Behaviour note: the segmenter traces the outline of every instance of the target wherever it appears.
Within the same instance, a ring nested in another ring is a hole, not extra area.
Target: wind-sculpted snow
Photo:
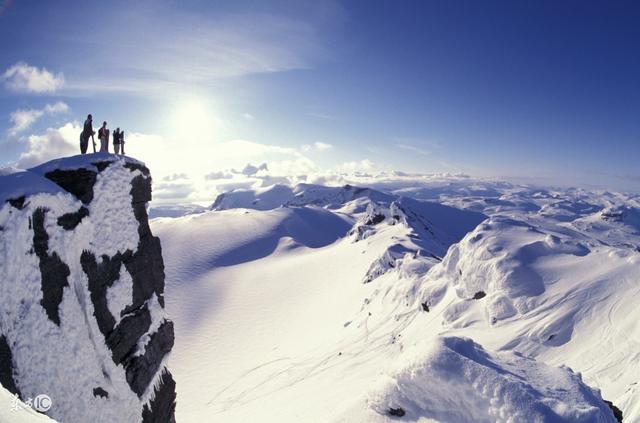
[[[139,162],[106,154],[98,154],[57,160],[20,173],[0,177],[5,196],[0,213],[0,299],[0,334],[3,365],[0,369],[3,386],[24,400],[46,393],[53,403],[46,414],[61,422],[172,421],[175,397],[175,386],[163,363],[173,344],[173,325],[164,315],[164,269],[159,240],[152,235],[147,220],[145,204],[151,199],[150,172]]]
[[[274,252],[283,238],[290,239],[292,243],[289,247],[303,246],[317,248],[328,245],[346,235],[351,226],[349,219],[319,208],[284,207],[268,212],[249,210],[232,210],[215,213],[204,213],[176,219],[156,219],[153,226],[167,245],[165,251],[170,260],[174,260],[178,257],[188,259],[192,272],[200,271],[205,272],[219,266],[231,266],[259,259],[268,256]]]
[[[430,277],[441,281],[448,278],[463,303],[481,291],[487,295],[487,316],[492,324],[516,314],[524,315],[535,306],[535,297],[545,293],[545,286],[543,278],[535,266],[536,261],[547,256],[562,255],[586,256],[590,250],[579,242],[562,240],[556,236],[542,231],[531,225],[508,218],[495,217],[480,225],[450,250],[440,268],[436,269]],[[445,317],[446,321],[456,321],[464,307],[454,306],[448,309]]]
[[[637,303],[640,292],[640,243],[634,218],[639,198],[617,193],[533,187],[460,178],[418,184],[378,182],[368,187],[274,186],[251,190],[238,190],[218,196],[212,211],[173,219],[155,219],[152,224],[166,251],[168,304],[182,338],[171,360],[182,394],[176,415],[188,421],[214,420],[236,422],[267,420],[283,422],[500,421],[614,421],[622,414],[626,422],[640,420],[637,353],[640,349]],[[286,221],[306,229],[302,234],[283,225]],[[202,357],[215,357],[203,372]]]
[[[468,338],[442,337],[409,349],[399,357],[397,369],[382,379],[370,395],[370,406],[380,414],[401,416],[404,421],[417,421],[425,418],[443,422],[471,423],[490,422],[594,422],[616,422],[611,410],[602,400],[599,393],[583,383],[580,376],[565,367],[552,367],[514,353],[490,353]]]

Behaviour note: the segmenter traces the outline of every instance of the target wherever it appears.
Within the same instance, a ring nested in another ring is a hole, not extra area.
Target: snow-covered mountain
[[[167,268],[167,307],[180,335],[170,362],[179,386],[178,420],[313,422],[441,421],[446,422],[522,421],[613,422],[623,413],[625,421],[640,421],[638,375],[640,338],[635,300],[640,289],[640,242],[637,223],[638,197],[614,193],[548,189],[487,182],[483,184],[465,181],[419,186],[386,182],[381,188],[325,187],[306,184],[234,191],[218,196],[210,211],[185,217],[153,219],[151,225],[163,243]]]
[[[166,358],[174,343],[173,323],[166,318],[164,310],[164,266],[159,238],[152,236],[145,206],[151,199],[151,176],[144,163],[107,154],[95,154],[52,161],[29,170],[0,175],[0,381],[2,385],[0,415],[3,421],[41,421],[24,403],[60,422],[175,422],[175,382],[165,366]],[[50,399],[43,402],[43,395]]]
[[[170,206],[155,219],[148,221],[146,204],[151,198],[151,177],[142,162],[101,154],[57,160],[26,171],[3,172],[0,183],[0,274],[0,400],[8,403],[0,412],[0,421],[82,421],[367,422],[414,421],[469,422],[607,422],[640,420],[638,381],[640,338],[635,300],[640,292],[640,199],[636,196],[616,193],[552,189],[462,179],[414,186],[387,180],[382,185],[329,187],[307,184],[234,191],[220,195],[210,209]],[[44,415],[33,412],[43,405],[34,398],[48,394],[52,406]]]

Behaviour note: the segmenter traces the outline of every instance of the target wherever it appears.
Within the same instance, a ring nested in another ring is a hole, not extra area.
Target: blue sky
[[[636,192],[640,177],[640,4],[629,1],[541,1],[537,2],[417,1],[271,2],[147,1],[125,2],[0,0],[0,144],[0,163],[24,165],[74,151],[77,127],[87,113],[131,132],[130,153],[148,162],[163,178],[183,174],[182,193],[210,172],[238,169],[247,163],[268,162],[275,174],[393,170],[424,173],[449,172],[552,184],[592,185]]]

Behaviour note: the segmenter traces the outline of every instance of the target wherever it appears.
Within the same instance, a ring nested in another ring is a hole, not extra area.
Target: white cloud
[[[319,169],[315,162],[308,158],[303,156],[292,159],[287,159],[268,163],[271,171],[270,174],[274,176],[283,176],[298,177],[303,175],[307,175],[311,173],[315,173],[319,171]]]
[[[337,120],[337,117],[336,117],[332,115],[321,113],[311,112],[307,115],[317,118],[327,120]]]
[[[220,153],[226,151],[228,155],[243,157],[258,157],[258,158],[267,154],[273,154],[289,156],[291,155],[295,156],[299,155],[295,148],[264,144],[240,139],[240,140],[223,141],[214,145],[215,149]]]
[[[18,62],[6,70],[0,78],[3,80],[6,87],[14,91],[32,93],[50,93],[54,92],[62,87],[64,83],[64,76],[62,73],[54,74],[44,68],[39,68],[31,66],[24,62]]]
[[[245,175],[247,176],[251,176],[256,174],[262,171],[268,172],[268,167],[266,163],[262,163],[261,165],[257,166],[251,165],[249,162],[243,169],[242,171],[235,173],[240,173]]]
[[[10,122],[12,123],[12,127],[8,131],[10,135],[14,135],[27,129],[41,117],[45,113],[41,110],[30,109],[32,110],[17,110],[10,114]]]
[[[185,173],[172,173],[174,174],[167,175],[162,178],[163,181],[172,182],[183,179],[188,179],[188,175]]]
[[[324,46],[317,27],[311,22],[267,13],[221,14],[214,17],[189,13],[183,10],[174,10],[164,13],[161,4],[151,10],[146,8],[138,13],[132,12],[130,8],[143,7],[132,4],[127,13],[128,31],[120,31],[117,26],[103,25],[89,32],[80,42],[80,49],[97,46],[117,47],[121,72],[117,75],[96,74],[93,70],[112,65],[110,57],[102,55],[92,55],[78,65],[82,78],[75,78],[69,89],[83,91],[116,90],[142,92],[164,92],[168,90],[179,90],[186,85],[190,86],[206,84],[223,78],[233,78],[256,74],[280,72],[308,68],[331,53]],[[115,11],[113,19],[120,22],[120,16]],[[171,22],[167,22],[167,15],[171,15]]]
[[[396,147],[413,153],[426,156],[432,154],[434,150],[442,149],[441,143],[437,140],[425,138],[400,137],[395,139],[396,143],[395,144]]]
[[[320,142],[316,142],[310,145],[303,145],[300,150],[307,152],[312,151],[323,152],[328,150],[333,149],[333,145],[326,143]]]
[[[422,155],[429,155],[431,152],[428,150],[411,145],[405,144],[395,144],[398,148]]]
[[[194,185],[190,183],[162,183],[154,185],[153,194],[153,198],[161,200],[165,200],[169,199],[175,201],[183,200],[190,196],[190,195],[194,193]]]
[[[207,180],[232,179],[233,178],[233,174],[225,171],[214,171],[204,175],[204,179]]]
[[[62,102],[56,102],[58,103],[51,104],[47,104],[44,109],[46,113],[51,114],[61,113],[65,113],[69,111],[69,107],[66,103]]]
[[[39,164],[43,162],[64,156],[74,155],[79,153],[79,136],[81,129],[79,125],[68,123],[61,128],[48,128],[46,133],[41,135],[31,135],[26,139],[27,147],[26,151],[21,154],[17,164],[18,167],[25,169]]]
[[[351,174],[354,173],[364,173],[373,171],[376,169],[375,165],[370,159],[364,159],[359,161],[352,161],[343,163],[335,167],[336,172]]]
[[[244,113],[243,116],[244,119],[247,120],[253,120],[254,118],[255,117],[251,114],[249,113]]]
[[[12,123],[12,127],[8,131],[10,135],[15,135],[27,129],[45,114],[53,115],[54,114],[68,112],[69,108],[68,105],[62,102],[58,102],[54,104],[47,104],[43,109],[16,110],[10,114],[10,122]]]

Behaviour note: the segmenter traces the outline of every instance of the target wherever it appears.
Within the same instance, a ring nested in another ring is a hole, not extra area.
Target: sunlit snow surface
[[[532,188],[500,183],[442,179],[436,182],[384,181],[370,190],[303,185],[231,192],[216,200],[212,211],[176,218],[162,218],[152,221],[153,231],[162,239],[167,275],[167,310],[176,324],[177,341],[169,364],[178,385],[178,421],[270,422],[497,421],[564,421],[607,422],[615,420],[603,397],[623,410],[625,421],[639,421],[640,333],[636,300],[640,292],[639,197],[614,193]],[[449,205],[470,212],[465,213],[433,203]],[[392,416],[401,408],[404,416]]]

